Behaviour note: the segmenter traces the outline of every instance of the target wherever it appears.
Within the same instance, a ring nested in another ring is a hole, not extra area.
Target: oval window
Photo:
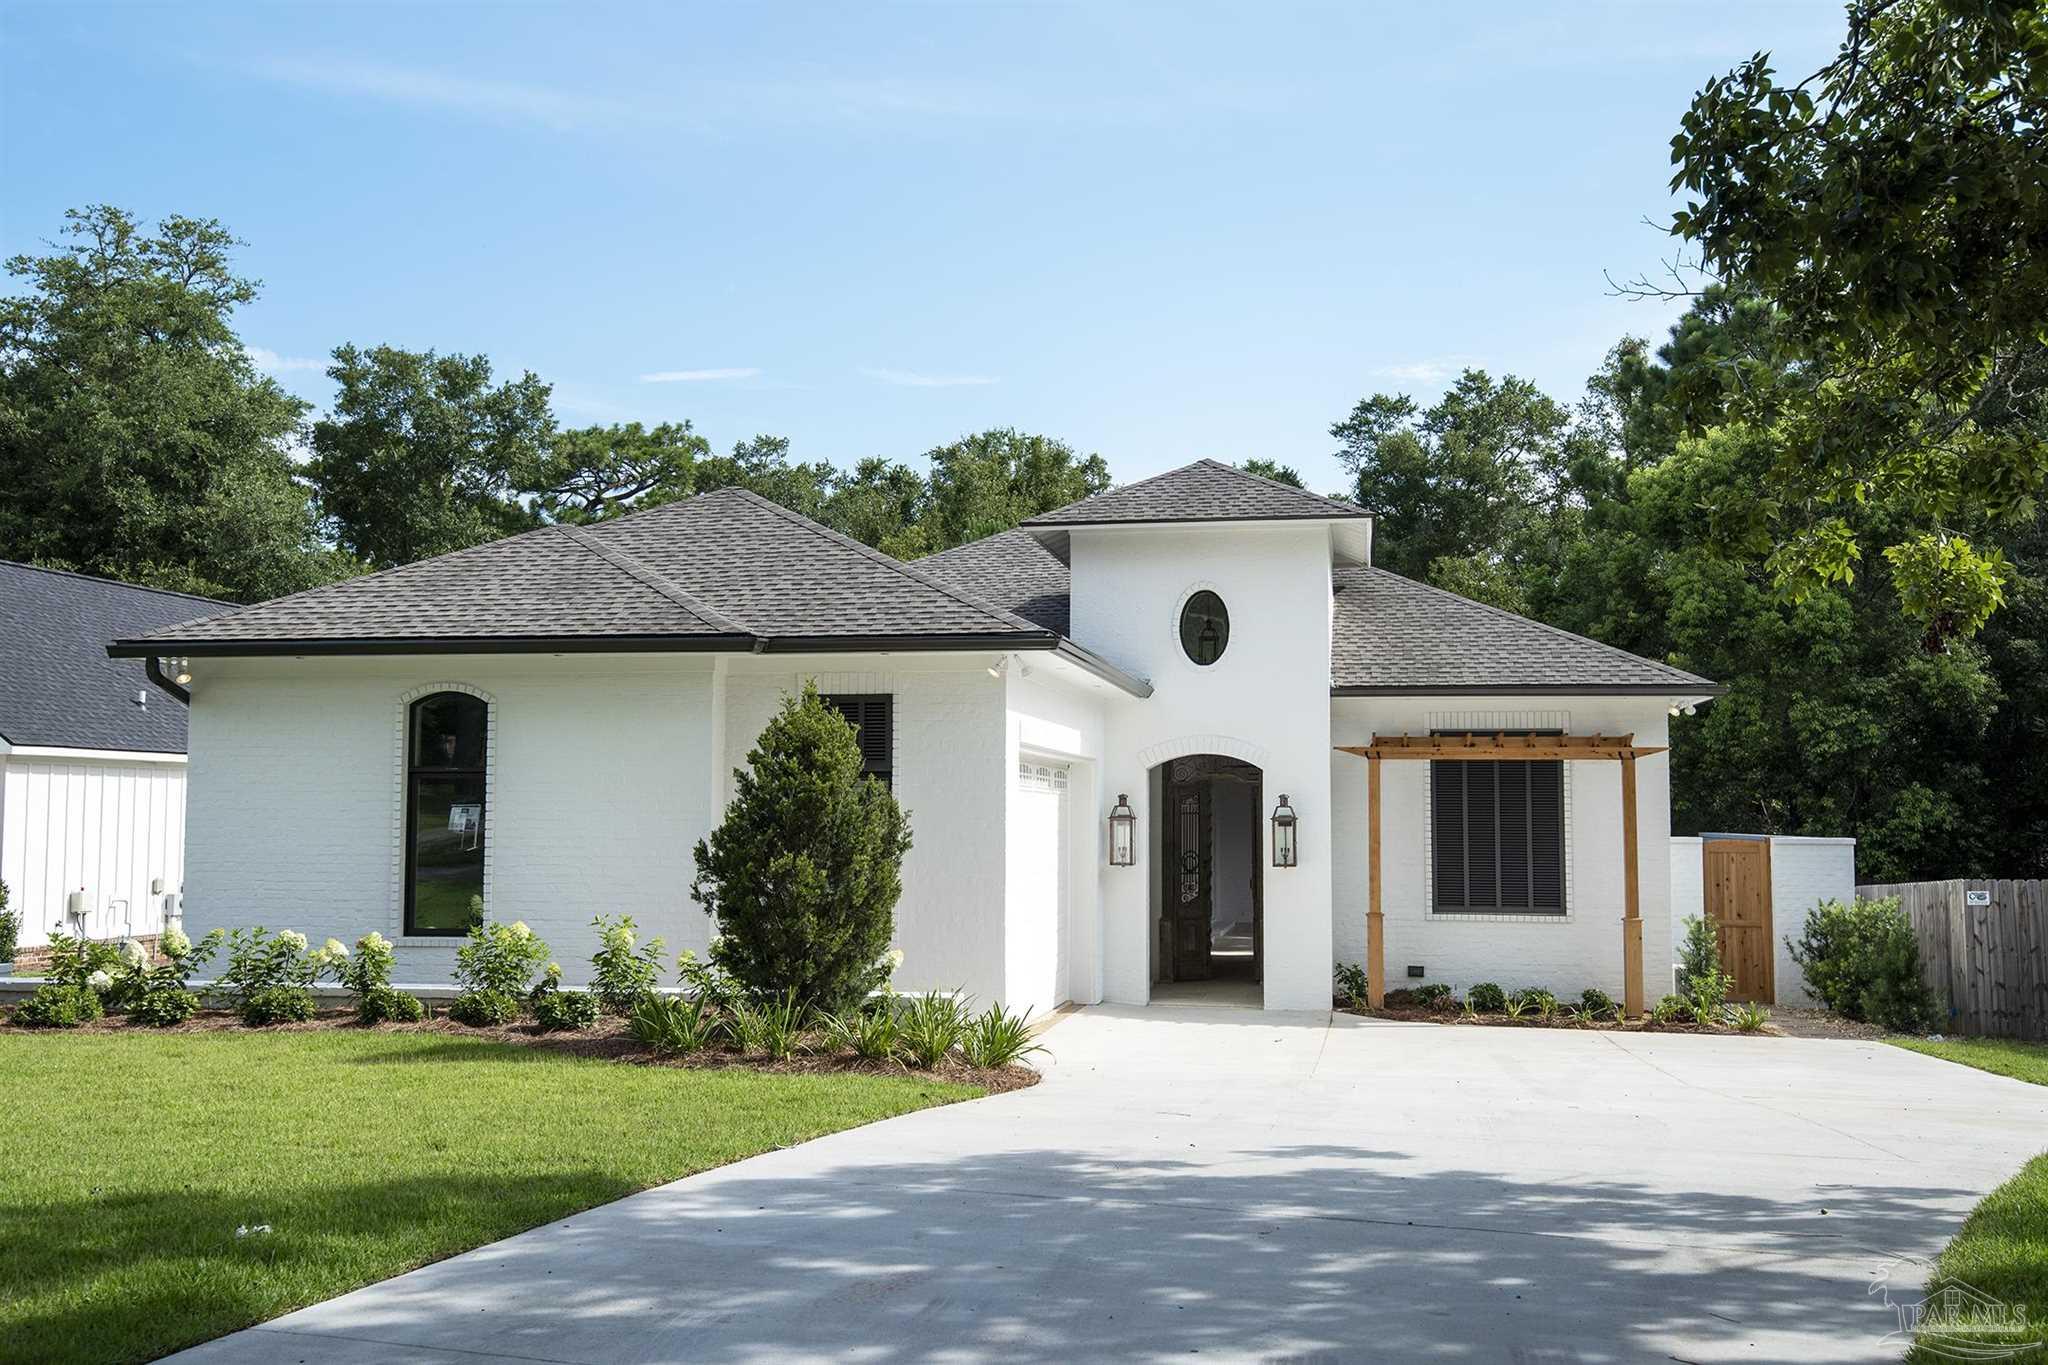
[[[1180,620],[1181,643],[1188,657],[1198,665],[1211,665],[1219,659],[1227,646],[1229,635],[1229,616],[1222,600],[1214,591],[1202,590],[1190,596],[1183,608]]]

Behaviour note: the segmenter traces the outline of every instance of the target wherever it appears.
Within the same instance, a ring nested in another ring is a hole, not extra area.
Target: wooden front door
[[[1211,778],[1206,766],[1198,760],[1183,759],[1171,764],[1166,785],[1167,805],[1172,817],[1167,826],[1165,858],[1169,979],[1176,982],[1211,979],[1211,923],[1213,895],[1213,871]]]
[[[1716,925],[1723,969],[1734,977],[1731,1000],[1774,1004],[1774,961],[1770,845],[1765,838],[1707,838],[1702,840],[1704,909],[1707,917]]]

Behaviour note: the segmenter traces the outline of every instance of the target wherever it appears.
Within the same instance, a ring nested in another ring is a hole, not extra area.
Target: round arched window
[[[1221,598],[1214,591],[1200,590],[1191,595],[1183,607],[1180,620],[1180,637],[1185,653],[1194,663],[1205,666],[1215,663],[1221,656],[1228,644],[1230,626],[1228,612]]]

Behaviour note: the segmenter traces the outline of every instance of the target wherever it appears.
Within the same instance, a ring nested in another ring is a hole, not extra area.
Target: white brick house
[[[1711,682],[1370,568],[1372,522],[1362,511],[1206,461],[1035,518],[1023,527],[907,566],[764,500],[730,489],[584,528],[554,527],[112,645],[110,653],[178,659],[192,677],[187,927],[261,923],[349,939],[379,928],[401,945],[401,975],[414,981],[445,976],[472,894],[492,920],[525,919],[575,974],[599,912],[629,911],[673,946],[703,948],[707,918],[690,900],[691,846],[717,822],[735,768],[775,706],[808,678],[859,726],[868,765],[908,810],[914,832],[896,933],[904,988],[963,987],[981,998],[1042,1009],[1068,1001],[1257,1003],[1271,1009],[1327,1007],[1333,965],[1371,955],[1368,773],[1382,758],[1428,758],[1428,745],[1518,745],[1535,757],[1386,763],[1381,823],[1381,956],[1390,981],[1624,988],[1624,914],[1640,923],[1644,976],[1669,981],[1667,710],[1715,695]],[[1636,782],[1638,898],[1624,876],[1623,767]],[[1129,863],[1118,859],[1115,815],[1129,811]],[[1293,813],[1295,856],[1288,863],[1275,817]]]

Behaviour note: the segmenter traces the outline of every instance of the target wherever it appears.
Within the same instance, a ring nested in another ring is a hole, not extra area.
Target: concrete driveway
[[[1868,1042],[1410,1026],[1211,1009],[1090,1010],[1052,1028],[1045,1084],[1008,1096],[906,1116],[680,1181],[319,1305],[178,1357],[193,1362],[765,1361],[1084,1360],[1182,1357],[1402,1361],[1837,1361],[1897,1359],[1894,1315],[1870,1284],[1888,1270],[1902,1300],[1974,1202],[2048,1143],[2048,1091]]]

